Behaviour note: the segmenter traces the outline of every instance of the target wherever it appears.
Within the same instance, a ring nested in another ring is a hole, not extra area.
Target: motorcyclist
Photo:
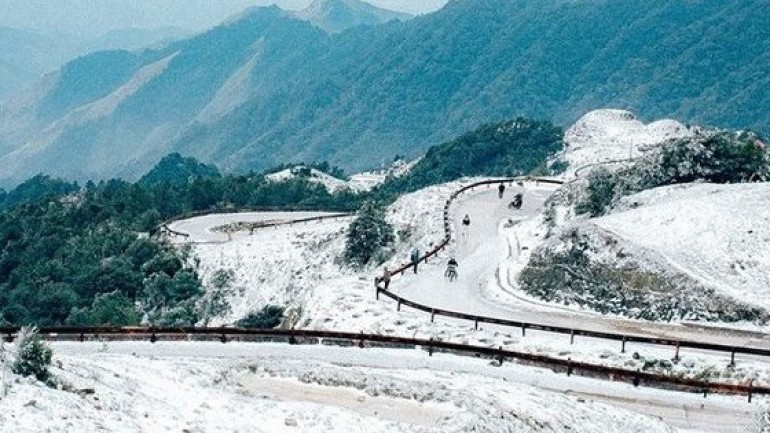
[[[447,264],[447,268],[445,272],[445,276],[451,280],[449,281],[451,281],[457,278],[457,273],[456,269],[458,265],[457,261],[452,257],[453,258],[450,258]]]

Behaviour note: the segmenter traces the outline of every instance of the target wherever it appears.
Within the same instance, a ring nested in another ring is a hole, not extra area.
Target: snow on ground
[[[564,133],[565,148],[559,159],[569,164],[564,176],[567,179],[572,178],[580,168],[592,165],[637,157],[651,146],[668,139],[692,136],[694,132],[678,121],[665,119],[646,124],[641,121],[631,112],[614,109],[602,109],[587,113]]]
[[[343,189],[349,189],[355,192],[369,191],[384,182],[387,178],[394,177],[399,177],[409,172],[420,159],[409,162],[399,160],[395,161],[392,166],[388,169],[352,174],[347,181],[339,179],[321,171],[311,168],[307,168],[300,166],[293,167],[267,175],[266,178],[271,181],[278,182],[296,177],[303,176],[310,181],[319,183],[325,186],[330,193]]]
[[[407,261],[412,248],[416,247],[425,252],[443,237],[442,208],[451,193],[470,181],[466,180],[433,187],[402,197],[387,210],[387,217],[400,234],[393,257],[382,266],[358,272],[341,265],[347,219],[255,230],[253,235],[243,232],[233,234],[231,242],[192,244],[204,282],[209,282],[217,270],[232,270],[235,276],[228,297],[233,310],[209,324],[228,324],[269,304],[286,305],[288,312],[287,326],[427,338],[505,348],[631,368],[643,368],[692,376],[697,375],[735,382],[756,378],[757,384],[769,382],[770,368],[759,360],[742,359],[736,368],[727,368],[726,356],[683,351],[681,363],[670,363],[671,349],[658,347],[630,346],[627,353],[621,354],[617,343],[579,338],[573,346],[564,335],[529,333],[523,338],[518,329],[482,325],[479,331],[474,330],[473,323],[438,317],[432,324],[428,314],[407,309],[397,312],[393,301],[375,300],[373,279],[385,265],[393,269]],[[489,202],[501,207],[500,212],[509,212],[492,187],[461,195],[451,218],[463,218],[455,213],[475,209],[472,241],[459,237],[438,257],[420,265],[420,275],[410,273],[393,279],[392,289],[406,297],[429,305],[496,317],[545,322],[553,316],[560,320],[559,325],[585,327],[602,324],[602,316],[588,315],[577,322],[577,313],[547,305],[515,309],[503,304],[509,300],[495,296],[493,286],[497,286],[496,265],[503,260],[510,247],[498,248],[494,242],[482,237],[484,224],[489,225],[490,236],[497,234],[498,214],[489,210]],[[459,257],[461,278],[477,278],[482,284],[456,282],[448,286],[442,276],[447,258],[458,253],[471,254],[472,258]],[[539,191],[535,184],[528,184],[524,212],[533,212],[552,186]],[[196,227],[220,224],[212,214],[201,224],[197,218],[181,222]],[[205,230],[193,230],[191,240],[208,239]],[[619,324],[621,332],[633,332],[626,321]],[[232,222],[233,215],[220,216]],[[479,289],[486,295],[477,295]]]
[[[770,183],[725,185],[705,184],[676,185],[648,190],[622,199],[619,208],[607,216],[586,221],[639,248],[652,251],[674,269],[734,299],[770,309],[770,206]]]
[[[284,344],[214,343],[54,343],[56,375],[74,391],[52,390],[26,379],[13,378],[7,397],[0,398],[0,424],[6,432],[276,432],[466,432],[470,431],[503,432],[752,432],[752,416],[757,407],[735,397],[711,396],[705,400],[699,395],[641,388],[578,377],[556,376],[546,370],[506,363],[499,367],[491,367],[488,360],[439,354],[430,355],[418,350],[363,349],[320,346],[289,346]],[[571,389],[569,395],[555,393],[547,389]]]
[[[283,181],[297,177],[303,177],[312,182],[319,183],[327,188],[328,192],[334,192],[341,189],[348,188],[348,182],[345,181],[313,168],[307,168],[302,166],[298,166],[285,169],[265,176],[269,180],[275,182]],[[302,174],[306,169],[309,173],[307,174]]]
[[[238,236],[242,236],[248,233],[228,233],[220,228],[228,225],[238,223],[280,223],[299,219],[332,215],[336,213],[318,212],[241,212],[243,213],[219,214],[208,215],[182,220],[175,221],[168,225],[172,230],[190,235],[185,239],[175,239],[179,241],[197,243],[222,243],[227,242]]]

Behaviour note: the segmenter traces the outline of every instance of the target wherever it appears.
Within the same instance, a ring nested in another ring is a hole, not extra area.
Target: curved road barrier
[[[391,299],[396,300],[399,312],[402,305],[431,314],[431,322],[436,315],[472,321],[477,330],[479,323],[485,323],[520,328],[524,336],[528,329],[569,335],[573,343],[575,336],[584,336],[621,342],[621,352],[625,352],[626,342],[632,342],[675,347],[675,358],[679,359],[679,348],[692,348],[727,353],[731,355],[730,365],[735,365],[735,354],[744,354],[770,357],[770,349],[734,346],[694,341],[649,337],[609,332],[600,332],[581,329],[548,325],[530,322],[526,322],[483,316],[436,308],[415,302],[400,296],[375,284],[377,300],[381,294]],[[445,236],[441,243],[419,259],[418,263],[436,255],[448,245],[452,238],[449,216],[449,208],[454,200],[461,194],[474,188],[494,184],[533,181],[539,183],[561,184],[565,183],[557,180],[529,177],[516,177],[501,179],[480,181],[464,186],[450,195],[443,208],[443,215]],[[394,270],[392,274],[397,275],[402,274],[413,267],[412,262],[401,266]]]
[[[283,342],[291,344],[322,344],[343,346],[378,347],[397,349],[423,349],[431,356],[436,352],[493,359],[500,365],[504,362],[513,360],[520,364],[547,367],[557,373],[626,382],[634,385],[703,393],[704,397],[711,393],[747,395],[749,403],[755,395],[770,395],[770,387],[760,386],[718,383],[580,362],[543,355],[507,350],[500,348],[470,345],[440,341],[369,334],[328,331],[214,327],[207,328],[185,327],[61,327],[52,328],[44,327],[39,329],[39,335],[49,341],[148,341],[154,343],[158,341],[218,341],[225,343],[230,341],[247,342]],[[0,327],[0,333],[6,341],[11,341],[20,328]]]

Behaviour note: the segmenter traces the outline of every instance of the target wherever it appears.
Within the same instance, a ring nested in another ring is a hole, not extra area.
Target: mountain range
[[[136,50],[153,46],[159,46],[169,43],[173,40],[189,37],[191,32],[180,28],[170,27],[144,29],[134,28],[116,29],[99,36],[86,36],[13,28],[0,26],[0,50],[3,54],[0,64],[0,101],[13,96],[22,89],[31,85],[45,74],[55,71],[74,58],[88,53],[111,49],[119,49]]]
[[[383,12],[372,22],[360,10],[375,10],[354,0],[318,0],[305,11],[296,14],[273,7],[251,9],[209,31],[158,50],[100,52],[74,60],[31,90],[0,107],[0,184],[14,184],[40,171],[73,179],[121,177],[135,179],[166,154],[177,151],[230,171],[259,170],[285,162],[325,160],[348,169],[369,168],[387,163],[397,154],[416,157],[430,146],[484,123],[526,115],[568,124],[594,108],[610,106],[632,110],[644,118],[675,117],[687,123],[768,131],[770,98],[770,11],[763,0],[728,2],[713,0],[628,2],[621,0],[452,0],[440,11],[406,20]]]

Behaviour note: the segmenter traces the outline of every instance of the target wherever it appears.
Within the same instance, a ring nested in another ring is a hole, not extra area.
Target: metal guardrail
[[[626,343],[631,342],[675,347],[676,352],[674,359],[679,359],[679,348],[691,348],[725,353],[729,353],[731,357],[730,366],[735,365],[735,354],[744,354],[770,357],[770,349],[764,349],[752,347],[744,347],[694,341],[669,339],[607,332],[603,332],[511,320],[491,317],[435,308],[406,299],[375,284],[377,300],[381,294],[396,301],[398,311],[402,305],[431,314],[431,322],[437,315],[472,321],[477,330],[479,322],[521,328],[523,336],[528,329],[569,335],[572,343],[577,335],[621,342],[621,352],[625,352]],[[437,254],[446,247],[451,240],[451,230],[449,218],[449,208],[452,203],[460,194],[477,187],[487,185],[525,181],[533,181],[541,183],[564,184],[562,181],[529,177],[517,177],[476,182],[461,188],[450,195],[443,208],[443,213],[445,237],[439,245],[419,259],[418,264]],[[411,262],[399,267],[392,272],[393,275],[401,274],[414,266]]]
[[[260,228],[275,227],[286,225],[291,225],[316,221],[320,222],[325,220],[349,217],[355,215],[351,213],[335,213],[326,215],[274,222],[268,222],[262,223],[256,222]],[[187,238],[191,235],[170,228],[168,224],[178,220],[213,214],[222,213],[218,210],[214,209],[204,211],[194,212],[196,215],[180,217],[174,217],[174,219],[168,220],[160,225],[163,230],[173,235]],[[256,212],[267,212],[276,210],[255,210],[255,208],[229,208],[227,213]],[[291,212],[295,212],[295,210],[289,210],[283,209],[280,211]],[[253,227],[251,231],[253,234]]]
[[[317,212],[318,208],[307,206],[241,206],[237,207],[212,208],[194,211],[185,212],[167,219],[163,221],[156,226],[156,231],[163,231],[179,236],[188,237],[188,234],[171,229],[169,225],[176,221],[213,214],[254,212]],[[303,222],[312,220],[315,218],[307,218],[309,219],[295,220],[293,222]],[[340,212],[339,215],[353,215],[349,212]],[[292,222],[285,222],[289,224]]]
[[[710,393],[747,395],[750,403],[754,395],[770,395],[770,386],[753,386],[753,382],[742,384],[716,383],[700,380],[574,361],[567,359],[491,347],[460,344],[431,339],[422,339],[359,333],[311,330],[294,330],[214,327],[208,328],[184,327],[43,327],[38,330],[40,336],[50,341],[129,341],[146,340],[154,343],[160,341],[218,341],[225,343],[230,341],[253,342],[285,342],[291,344],[327,344],[347,346],[411,349],[419,348],[428,352],[430,356],[437,352],[494,359],[501,364],[506,361],[515,360],[521,364],[547,367],[558,373],[627,382],[637,386],[645,386],[702,393],[706,396]],[[2,327],[0,333],[6,341],[12,341],[20,327]]]

